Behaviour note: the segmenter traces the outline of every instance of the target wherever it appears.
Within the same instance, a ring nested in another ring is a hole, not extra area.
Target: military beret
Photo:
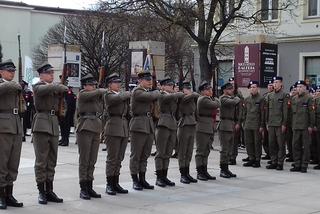
[[[48,72],[53,70],[53,66],[52,66],[48,63],[43,64],[40,68],[37,69],[37,70],[39,74],[44,73],[48,73]]]
[[[278,80],[283,81],[283,78],[280,76],[275,76],[277,77],[273,77],[273,81]]]
[[[306,82],[304,80],[300,80],[295,83],[295,87],[297,87],[297,85],[301,85],[299,84],[306,86],[307,86]]]
[[[182,85],[182,88],[191,89],[191,83],[188,81],[184,81]]]
[[[199,91],[207,90],[205,89],[210,89],[213,87],[210,85],[211,84],[206,81],[204,81],[199,85],[199,89],[198,87]]]
[[[139,79],[152,80],[152,76],[150,72],[146,71],[145,71],[138,73],[138,77]]]
[[[107,76],[105,80],[106,84],[114,82],[112,83],[121,83],[121,80],[119,75],[115,73],[112,74],[108,76]]]
[[[320,90],[320,85],[318,85],[317,87],[316,85],[316,90]]]
[[[11,61],[13,60],[8,59],[10,60],[3,61],[5,62],[0,62],[0,70],[12,71],[12,72],[16,71],[16,68],[13,62]]]
[[[250,81],[248,85],[248,89],[249,88],[252,86],[250,85],[254,85],[254,84],[258,86],[259,86],[259,82],[257,81],[253,81],[255,80],[251,81]]]
[[[296,87],[295,83],[294,85],[290,86],[290,91],[292,91],[295,87],[296,89]]]
[[[273,81],[269,80],[271,81],[268,81],[268,85],[272,84],[273,86]]]
[[[174,85],[175,84],[173,80],[169,78],[164,78],[166,79],[160,80],[160,84],[161,86],[166,85]]]
[[[222,91],[226,89],[232,89],[233,87],[233,86],[231,83],[227,83],[223,85],[222,84],[221,89]]]
[[[87,74],[81,78],[81,84],[84,85],[88,85],[86,84],[90,85],[94,85],[98,83],[97,82],[91,73],[89,73]]]
[[[230,82],[234,81],[234,77],[230,77],[232,78],[229,78],[229,82]]]

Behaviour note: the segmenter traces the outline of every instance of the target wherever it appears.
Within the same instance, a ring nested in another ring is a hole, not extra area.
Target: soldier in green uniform
[[[160,84],[162,87],[161,95],[159,96],[158,101],[160,109],[160,115],[159,120],[157,125],[156,136],[156,148],[157,150],[155,158],[155,165],[157,178],[156,181],[156,185],[162,187],[169,186],[173,186],[176,184],[169,180],[167,176],[170,158],[172,154],[176,141],[177,133],[177,122],[175,116],[177,108],[178,99],[183,96],[183,92],[177,92],[175,93],[173,88],[175,83],[169,77],[160,81]]]
[[[297,95],[297,91],[295,85],[292,85],[290,88],[290,97],[288,101],[288,122],[286,136],[286,144],[288,151],[286,162],[293,162],[293,144],[292,140],[293,138],[292,121],[292,109],[291,104],[293,97]]]
[[[191,176],[190,176],[189,172],[190,164],[192,157],[194,145],[195,132],[197,123],[195,118],[196,110],[196,105],[199,94],[191,91],[191,86],[190,82],[183,82],[183,89],[184,97],[180,100],[179,111],[180,119],[178,123],[178,133],[177,131],[179,148],[178,155],[178,159],[179,167],[181,175],[180,182],[182,183],[189,184],[190,182],[195,183],[198,181]]]
[[[310,160],[310,152],[311,136],[314,126],[315,118],[313,106],[313,100],[311,96],[306,89],[306,85],[305,81],[301,80],[295,83],[297,89],[298,95],[292,98],[292,118],[293,140],[293,151],[294,167],[289,170],[293,172],[300,171],[303,173],[307,173],[308,164]]]
[[[132,118],[129,124],[129,127],[131,139],[130,169],[133,182],[133,189],[137,190],[150,189],[154,189],[154,186],[149,184],[146,180],[145,176],[147,168],[147,160],[151,153],[152,145],[154,138],[154,123],[152,118],[151,109],[153,102],[157,100],[160,94],[159,90],[151,91],[150,90],[152,87],[152,76],[150,72],[142,72],[138,74],[139,84],[132,92],[131,101],[131,108]]]
[[[9,206],[18,207],[22,207],[24,204],[17,201],[12,194],[13,192],[13,183],[17,178],[20,159],[22,139],[22,131],[21,120],[18,113],[21,112],[25,106],[19,106],[19,101],[21,97],[22,90],[21,85],[13,81],[16,69],[15,65],[10,59],[1,63],[0,64],[0,94],[1,98],[0,107],[0,209],[5,209]]]
[[[315,119],[315,125],[314,129],[316,140],[316,151],[318,158],[319,161],[320,159],[320,86],[317,86],[315,95],[314,100]],[[319,170],[320,168],[320,162],[318,162],[318,165],[314,166],[314,169]]]
[[[43,204],[47,204],[47,201],[62,203],[63,199],[59,198],[53,191],[53,182],[55,173],[55,169],[57,161],[57,157],[59,130],[59,126],[57,114],[60,95],[67,91],[68,87],[61,84],[53,84],[54,76],[54,72],[53,67],[49,64],[45,64],[37,70],[40,76],[40,81],[33,86],[35,106],[36,113],[33,119],[32,127],[33,139],[33,143],[35,154],[35,172],[36,180],[39,191],[38,203]]]
[[[223,94],[220,98],[221,107],[220,110],[220,123],[218,124],[219,138],[221,146],[220,157],[220,167],[221,169],[220,173],[220,177],[227,178],[236,177],[236,174],[234,174],[230,171],[228,166],[230,158],[231,151],[233,147],[235,131],[239,131],[240,127],[239,123],[239,119],[236,113],[236,109],[239,104],[241,100],[240,98],[234,95],[234,88],[231,83],[227,83],[221,87]]]
[[[93,76],[89,73],[82,78],[81,81],[83,88],[79,93],[77,103],[77,118],[78,120],[76,130],[76,141],[78,145],[79,155],[79,172],[80,194],[80,198],[87,200],[91,198],[101,198],[101,195],[96,193],[93,189],[94,171],[98,153],[100,141],[100,133],[102,129],[102,125],[101,121],[98,117],[98,112],[101,112],[101,104],[103,97],[104,93],[106,93],[106,89],[96,89],[97,83]]]
[[[121,92],[121,81],[120,76],[114,73],[110,75],[106,78],[106,83],[108,87],[108,91],[105,97],[105,108],[108,118],[104,129],[106,134],[107,157],[106,166],[106,175],[107,183],[106,192],[110,195],[115,195],[116,193],[120,193],[124,194],[128,193],[128,190],[122,188],[119,184],[119,179],[121,164],[124,158],[127,145],[128,141],[129,133],[128,122],[127,118],[129,111],[129,104],[131,92]]]
[[[250,94],[243,102],[243,109],[240,121],[244,123],[244,133],[247,153],[250,160],[242,165],[249,168],[249,166],[256,167],[261,167],[260,162],[262,151],[262,146],[261,137],[264,127],[264,97],[260,95],[259,90],[259,83],[256,81],[250,81],[248,87]]]
[[[213,140],[214,133],[213,126],[214,128],[213,122],[212,111],[220,107],[220,101],[216,98],[211,97],[213,94],[212,87],[207,81],[203,81],[199,86],[199,90],[201,95],[198,99],[197,104],[197,114],[196,137],[196,153],[195,158],[197,173],[197,179],[205,181],[210,180],[214,180],[217,178],[210,175],[207,170],[208,161],[208,157],[210,153],[210,148],[212,144]]]
[[[279,76],[273,78],[274,82],[274,91],[266,96],[266,121],[268,129],[269,144],[269,148],[271,157],[271,163],[265,167],[268,169],[272,169],[283,170],[283,164],[285,157],[285,139],[284,139],[286,131],[287,126],[288,104],[289,95],[283,91],[283,86],[282,82],[283,78]]]
[[[243,127],[241,123],[239,123],[240,127],[238,131],[237,129],[234,134],[235,134],[234,138],[234,142],[231,151],[230,156],[229,165],[236,165],[236,159],[238,155],[238,150],[239,146],[245,147],[242,144],[244,140],[244,136]],[[233,85],[234,89],[234,96],[238,97],[240,98],[240,102],[239,105],[236,106],[236,113],[235,113],[238,118],[240,118],[241,113],[242,109],[242,105],[244,98],[241,92],[240,90],[239,92],[237,85],[236,85],[234,77],[230,77],[232,78],[229,78],[229,83],[231,83]]]
[[[265,151],[266,155],[261,158],[263,160],[270,160],[269,144],[268,135],[268,131],[266,125],[264,129],[262,143],[264,151]],[[268,81],[267,90],[268,91],[263,94],[264,99],[266,99],[266,96],[270,93],[274,91],[273,82],[274,81]],[[265,104],[264,112],[266,112],[266,107],[267,109],[266,102],[264,102]]]

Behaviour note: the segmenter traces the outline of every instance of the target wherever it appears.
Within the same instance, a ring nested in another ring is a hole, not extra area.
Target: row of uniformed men
[[[155,131],[151,113],[154,102],[158,100],[160,107],[160,116],[157,126],[156,140],[157,154],[155,159],[157,179],[155,184],[162,187],[176,185],[167,178],[169,161],[177,136],[179,141],[179,164],[182,183],[198,182],[189,175],[189,167],[192,156],[194,140],[196,136],[197,147],[196,156],[197,178],[201,180],[216,179],[207,172],[208,157],[213,135],[213,128],[212,111],[220,106],[221,100],[221,115],[220,132],[222,148],[220,161],[221,169],[220,176],[225,178],[236,177],[228,168],[229,142],[233,137],[235,106],[240,102],[239,98],[233,96],[233,84],[226,84],[223,88],[224,94],[220,99],[212,98],[212,86],[204,81],[199,87],[201,95],[192,92],[190,83],[183,83],[183,92],[174,93],[173,89],[174,81],[167,79],[161,81],[162,91],[151,91],[152,83],[152,75],[148,72],[138,74],[139,84],[132,92],[120,92],[120,77],[113,74],[106,78],[108,89],[96,89],[96,82],[92,76],[88,75],[82,78],[83,89],[79,93],[77,110],[78,120],[76,132],[77,141],[79,148],[79,163],[80,197],[84,199],[97,198],[102,197],[92,189],[94,167],[97,157],[99,142],[99,137],[102,127],[101,121],[97,116],[97,112],[101,112],[101,100],[104,100],[108,118],[104,127],[106,136],[107,152],[108,150],[106,169],[107,182],[106,193],[113,195],[117,193],[128,193],[128,190],[123,189],[119,184],[120,169],[127,143],[130,129],[131,144],[130,169],[134,190],[153,189],[154,187],[147,182],[145,177],[147,166],[147,160],[150,155]],[[58,139],[59,134],[57,113],[60,94],[67,92],[67,87],[61,84],[53,84],[54,76],[53,66],[46,64],[37,69],[41,80],[33,86],[36,113],[32,124],[33,142],[36,158],[34,167],[36,180],[39,191],[38,203],[45,204],[49,201],[60,203],[64,201],[53,192],[53,183],[57,159]],[[13,184],[17,176],[21,150],[21,123],[18,113],[19,96],[21,92],[21,86],[13,81],[16,68],[11,60],[0,64],[0,92],[2,99],[0,106],[0,139],[1,143],[0,180],[0,208],[5,210],[7,206],[22,207],[23,203],[18,202],[12,195]],[[181,116],[178,126],[174,115],[177,108],[177,103],[179,99]],[[129,125],[126,116],[129,109],[132,115]]]
[[[319,96],[312,97],[307,89],[307,83],[301,80],[296,82],[290,89],[290,94],[284,92],[282,82],[283,78],[278,76],[273,78],[273,82],[270,82],[268,88],[271,90],[263,96],[259,94],[259,83],[256,81],[251,81],[248,87],[250,92],[250,96],[243,100],[240,109],[239,123],[243,123],[246,146],[248,157],[247,162],[243,164],[245,166],[260,167],[261,153],[262,150],[261,139],[262,134],[268,139],[268,152],[271,158],[266,168],[271,169],[283,170],[283,166],[286,154],[286,142],[290,153],[292,151],[292,157],[294,162],[290,171],[306,173],[310,159],[310,154],[311,136],[314,131],[319,137],[320,119],[320,101]],[[317,165],[315,169],[320,168]]]

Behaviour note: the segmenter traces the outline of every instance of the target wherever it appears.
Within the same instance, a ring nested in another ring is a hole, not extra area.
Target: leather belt
[[[234,118],[222,117],[219,118],[222,120],[230,120],[234,121]]]
[[[80,116],[98,116],[97,112],[82,112],[84,113],[79,113]]]
[[[125,118],[126,116],[126,115],[112,114],[107,114],[111,117],[116,117]]]
[[[19,111],[19,109],[17,108],[12,108],[14,109],[6,110],[0,110],[0,114],[1,113],[11,114],[18,115]]]
[[[46,110],[42,111],[37,111],[37,113],[45,113],[49,114],[53,116],[54,114],[55,116],[57,112],[54,110]]]
[[[151,117],[151,115],[152,117],[151,112],[147,112],[144,114],[133,114],[133,116],[144,116]]]

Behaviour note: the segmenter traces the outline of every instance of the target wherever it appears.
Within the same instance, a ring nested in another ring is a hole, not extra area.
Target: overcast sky
[[[94,4],[98,2],[98,0],[9,0],[11,1],[22,2],[33,5],[47,6],[52,7],[68,8],[77,9],[82,9],[89,8]]]

